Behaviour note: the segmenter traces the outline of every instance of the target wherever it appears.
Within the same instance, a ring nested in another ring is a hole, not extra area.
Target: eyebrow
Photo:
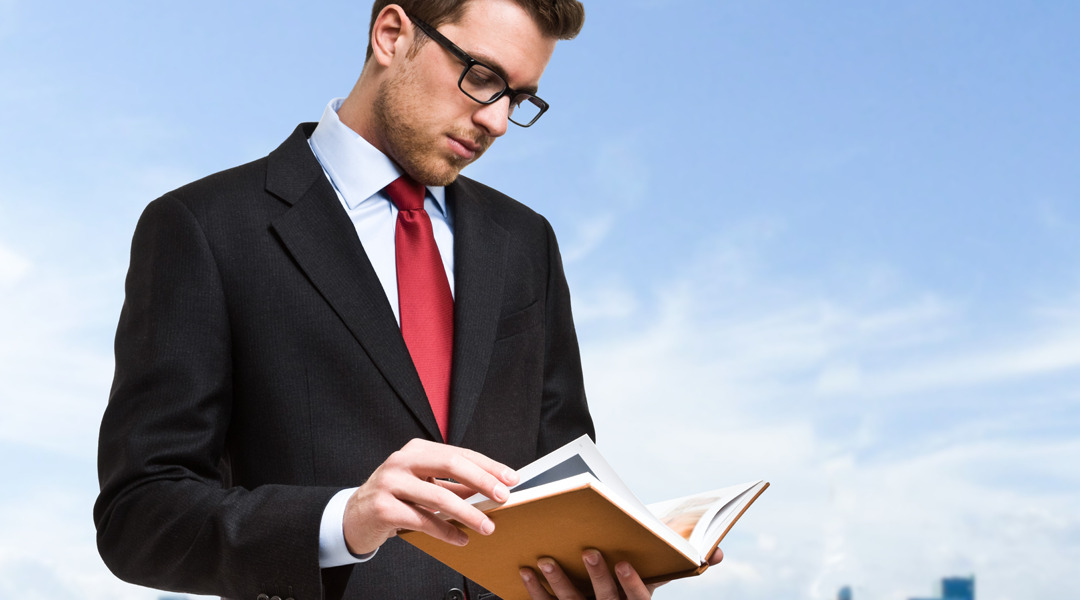
[[[485,66],[491,69],[501,76],[505,81],[509,82],[509,77],[505,69],[499,63],[496,59],[483,53],[478,53],[469,51],[462,48],[462,51]],[[528,86],[520,88],[510,88],[515,92],[536,95],[538,91],[538,86]]]
[[[502,67],[497,59],[484,53],[479,53],[466,50],[447,37],[435,27],[429,25],[420,20],[410,16],[410,20],[424,33],[430,38],[440,37],[442,41],[437,43],[448,45],[447,49],[453,53],[462,53],[465,57],[477,62],[497,73],[506,83],[509,91],[527,94],[535,96],[538,91],[538,86],[528,86],[518,89],[509,87],[509,77],[506,70]],[[463,56],[458,59],[464,60]]]

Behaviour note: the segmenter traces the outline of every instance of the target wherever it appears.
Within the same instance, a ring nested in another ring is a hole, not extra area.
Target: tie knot
[[[425,186],[424,186],[407,175],[403,175],[392,182],[385,188],[391,200],[400,211],[423,210],[425,191]]]

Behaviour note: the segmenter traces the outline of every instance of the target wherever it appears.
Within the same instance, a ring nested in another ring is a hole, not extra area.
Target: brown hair
[[[512,0],[529,13],[544,34],[562,40],[572,39],[580,32],[585,18],[583,5],[577,0]],[[376,0],[373,5],[371,19],[369,26],[369,42],[365,60],[370,59],[373,53],[370,37],[376,18],[386,6],[393,4],[400,6],[408,14],[434,27],[449,23],[456,23],[463,15],[469,0]],[[423,44],[427,36],[418,39],[417,43]]]

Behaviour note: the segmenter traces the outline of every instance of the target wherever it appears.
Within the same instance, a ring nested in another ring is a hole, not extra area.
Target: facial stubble
[[[403,170],[420,183],[432,186],[446,186],[453,182],[463,168],[480,157],[493,141],[491,137],[477,131],[465,131],[455,128],[436,134],[424,131],[420,125],[428,105],[415,93],[418,88],[416,73],[411,69],[405,69],[394,78],[384,82],[376,94],[372,107],[374,119],[382,131],[384,150]],[[472,158],[465,158],[451,152],[446,146],[446,134],[472,141],[480,147]]]

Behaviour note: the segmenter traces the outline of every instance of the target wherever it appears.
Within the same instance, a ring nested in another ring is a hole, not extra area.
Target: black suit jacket
[[[382,461],[412,438],[442,439],[386,297],[350,221],[306,142],[314,124],[302,125],[267,158],[191,183],[150,203],[137,226],[117,336],[115,379],[101,427],[99,454],[100,495],[95,510],[99,549],[107,565],[120,577],[149,587],[254,600],[261,594],[304,600],[323,598],[442,598],[450,588],[467,588],[473,600],[482,590],[400,540],[392,538],[367,564],[323,570],[318,567],[318,530],[324,505],[337,490],[361,484]],[[455,227],[455,328],[449,444],[470,447],[516,468],[593,428],[586,404],[569,296],[553,231],[540,215],[494,190],[463,177],[446,189]]]

